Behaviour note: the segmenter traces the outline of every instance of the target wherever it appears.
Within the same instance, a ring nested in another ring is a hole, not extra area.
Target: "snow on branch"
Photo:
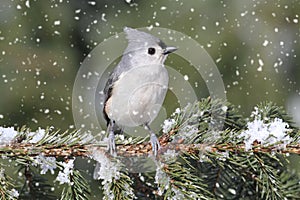
[[[299,184],[283,166],[282,159],[290,154],[300,155],[300,131],[282,109],[271,103],[263,103],[257,106],[249,118],[245,119],[238,114],[234,106],[223,102],[206,99],[189,105],[182,110],[177,109],[163,125],[163,133],[159,138],[161,148],[157,157],[153,159],[156,166],[156,174],[152,179],[146,181],[145,177],[154,176],[141,174],[134,178],[128,171],[127,166],[122,162],[139,157],[148,157],[153,153],[150,143],[144,142],[145,138],[126,139],[117,136],[117,157],[112,157],[107,151],[106,143],[94,141],[93,136],[76,131],[66,132],[55,131],[51,128],[32,131],[24,127],[17,131],[11,127],[5,128],[0,126],[0,154],[2,158],[17,161],[25,170],[26,183],[29,192],[37,192],[34,196],[45,195],[34,188],[35,184],[48,188],[50,186],[38,179],[33,179],[36,175],[31,168],[40,168],[40,175],[45,175],[48,171],[55,176],[54,171],[59,170],[54,180],[65,186],[61,195],[66,199],[89,199],[90,189],[84,177],[75,167],[76,157],[84,157],[95,160],[97,163],[93,178],[101,181],[105,198],[110,199],[116,198],[127,199],[135,198],[139,190],[148,191],[148,195],[163,196],[183,198],[201,198],[222,196],[230,198],[240,192],[239,187],[243,184],[251,192],[253,199],[256,194],[265,197],[271,196],[281,198],[288,196],[297,196],[300,191],[281,189],[291,185],[298,189]],[[0,162],[0,180],[7,182],[5,187],[0,186],[0,193],[8,194],[11,199],[18,195],[10,178],[4,175],[5,167]],[[209,128],[209,124],[218,122],[221,118],[224,123],[224,128],[215,130]],[[137,181],[140,189],[134,188]],[[152,181],[152,185],[147,183]]]
[[[169,132],[169,133],[162,135],[159,139],[161,146],[159,154],[163,154],[170,150],[175,150],[174,152],[181,153],[190,152],[195,153],[200,151],[203,152],[219,152],[227,151],[238,152],[242,151],[257,152],[280,153],[284,154],[288,153],[300,155],[300,144],[290,144],[278,141],[264,146],[265,140],[259,140],[251,138],[252,141],[251,148],[246,147],[246,145],[241,143],[237,144],[226,143],[220,144],[188,144],[184,143],[184,140],[180,140],[179,143],[169,142],[170,137],[174,135],[174,131]],[[33,157],[42,155],[45,157],[78,157],[76,156],[90,157],[95,150],[106,153],[108,148],[104,145],[100,146],[97,144],[90,144],[58,145],[50,145],[48,144],[44,146],[38,145],[34,143],[21,143],[11,142],[8,144],[0,144],[0,155],[8,157],[31,156]],[[151,154],[152,148],[150,143],[142,143],[140,144],[135,144],[117,145],[118,156],[128,157],[145,156]],[[258,136],[260,132],[256,132]]]

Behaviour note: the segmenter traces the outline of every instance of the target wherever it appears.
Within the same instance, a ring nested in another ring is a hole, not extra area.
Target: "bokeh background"
[[[203,0],[191,1],[185,0],[156,0],[152,1],[116,0],[87,1],[52,0],[48,1],[36,0],[0,0],[0,125],[20,127],[24,125],[34,130],[40,127],[44,128],[51,126],[63,130],[74,128],[72,113],[72,89],[76,74],[82,62],[89,52],[106,38],[123,31],[124,25],[135,28],[144,27],[162,27],[175,30],[190,36],[205,48],[215,62],[223,78],[228,100],[239,107],[241,112],[245,117],[249,116],[255,105],[262,101],[270,100],[285,108],[300,127],[300,25],[300,1],[296,0],[283,1],[263,0],[235,0],[231,1]],[[193,75],[193,71],[175,64],[176,68],[189,76],[189,80],[198,92],[199,98],[209,96],[205,84]],[[293,161],[296,169],[299,162]],[[170,99],[165,106],[172,105]]]
[[[24,1],[1,0],[0,9],[0,95],[0,125],[19,127],[25,125],[33,129],[40,127],[52,126],[62,129],[72,128],[73,123],[71,99],[74,80],[81,63],[89,52],[106,38],[123,31],[124,26],[137,28],[141,27],[158,26],[176,30],[192,37],[201,44],[214,60],[223,77],[228,100],[240,107],[242,113],[247,117],[256,104],[265,100],[271,100],[283,106],[294,116],[294,120],[300,123],[300,80],[300,60],[299,29],[300,1],[295,0],[287,1],[255,1],[239,0],[227,2],[223,1],[169,1],[165,0],[155,1],[67,1],[63,0],[39,1],[28,0]],[[204,84],[197,84],[200,97],[208,96]],[[184,66],[180,66],[183,74],[188,74],[192,85],[194,85],[193,73],[185,72]]]

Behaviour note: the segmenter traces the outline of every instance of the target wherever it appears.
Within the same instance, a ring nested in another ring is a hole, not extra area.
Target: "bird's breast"
[[[114,120],[119,124],[125,126],[137,126],[153,120],[157,115],[160,109],[165,97],[168,87],[168,75],[167,71],[164,66],[160,65],[155,65],[151,66],[147,66],[134,68],[128,71],[121,74],[118,80],[114,85],[111,96],[106,106],[110,109],[105,110],[107,111],[109,117]]]

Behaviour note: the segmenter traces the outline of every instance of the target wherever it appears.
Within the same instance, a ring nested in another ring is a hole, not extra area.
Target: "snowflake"
[[[161,163],[157,163],[157,165],[155,177],[155,183],[158,184],[158,195],[160,195],[161,196],[164,192],[166,189],[167,191],[170,186],[169,183],[170,183],[170,179],[167,175],[162,169],[163,168],[163,164]]]
[[[174,150],[172,150],[168,149],[163,155],[164,160],[167,161],[171,161],[176,159],[179,154],[180,153],[178,153]]]
[[[245,137],[245,149],[248,150],[252,148],[252,143],[256,140],[262,144],[265,145],[275,144],[279,142],[283,142],[284,145],[288,144],[291,140],[291,138],[286,134],[291,130],[287,128],[289,127],[289,125],[281,119],[277,118],[276,118],[272,121],[269,123],[264,123],[264,121],[256,118],[252,122],[248,122],[247,125],[247,130],[243,131],[239,137]]]
[[[94,179],[102,179],[102,185],[106,185],[108,183],[112,183],[113,179],[119,179],[120,175],[120,166],[117,162],[113,162],[108,158],[107,158],[103,152],[100,152],[96,150],[94,150],[92,154],[95,161],[97,161],[97,164],[94,173]]]
[[[35,132],[31,132],[27,135],[30,137],[33,137],[28,141],[31,143],[38,143],[45,135],[45,130],[40,128],[37,128],[39,129]]]
[[[166,121],[165,119],[163,126],[162,125],[163,131],[163,133],[168,133],[171,129],[176,123],[174,119],[167,119]]]
[[[56,162],[56,158],[54,157],[46,157],[42,155],[40,155],[35,157],[32,165],[35,166],[40,165],[41,171],[40,173],[42,174],[46,174],[49,169],[52,175],[53,173],[54,175],[54,171],[57,167]]]
[[[15,189],[13,189],[8,192],[11,199],[18,198],[19,196],[19,192]]]
[[[0,180],[4,179],[5,177],[5,169],[4,168],[0,168]]]
[[[178,200],[185,199],[185,197],[183,193],[178,189],[174,187],[172,187],[172,191],[174,194],[175,195],[170,198],[167,199],[174,200]]]
[[[59,172],[57,178],[55,179],[61,183],[59,184],[63,184],[66,183],[71,184],[70,178],[70,174],[74,173],[73,172],[75,158],[73,159],[72,159],[67,162],[61,162],[59,163],[63,166],[64,170]]]
[[[7,127],[9,128],[0,127],[0,144],[7,144],[11,143],[16,136],[18,132],[14,130],[14,127]]]

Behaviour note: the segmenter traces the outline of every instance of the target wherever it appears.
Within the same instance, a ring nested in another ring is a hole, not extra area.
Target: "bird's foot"
[[[115,136],[113,132],[110,132],[108,139],[108,144],[107,149],[110,153],[112,156],[116,156],[117,155],[116,152],[115,137]]]
[[[152,149],[154,156],[157,156],[158,150],[160,149],[160,145],[159,141],[154,133],[151,133],[150,137],[150,141],[152,146]]]

